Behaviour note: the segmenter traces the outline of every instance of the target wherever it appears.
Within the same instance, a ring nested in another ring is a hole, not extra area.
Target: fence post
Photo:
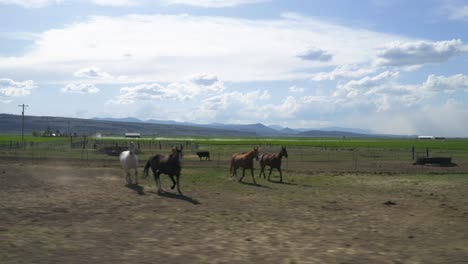
[[[415,148],[413,145],[412,150],[412,160],[415,160]]]
[[[31,164],[34,164],[34,144],[35,143],[31,142]]]

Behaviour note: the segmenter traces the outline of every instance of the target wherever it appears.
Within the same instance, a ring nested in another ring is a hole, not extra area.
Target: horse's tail
[[[147,162],[145,166],[143,171],[143,175],[145,178],[148,177],[148,172],[149,168],[151,165],[152,158],[150,158]]]
[[[231,158],[230,169],[230,176],[234,175],[233,174],[234,168],[234,157]]]
[[[264,166],[265,164],[265,159],[267,154],[266,153],[262,153],[264,154],[261,154],[259,158],[259,162],[260,166]]]

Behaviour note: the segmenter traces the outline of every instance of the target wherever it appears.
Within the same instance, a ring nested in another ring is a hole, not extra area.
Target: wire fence
[[[295,145],[287,147],[289,157],[283,160],[283,169],[296,173],[319,172],[369,172],[373,173],[386,172],[415,173],[431,170],[459,173],[467,173],[466,168],[468,164],[468,155],[467,151],[423,148],[372,148],[316,147]],[[72,161],[84,164],[100,163],[118,166],[117,157],[122,151],[127,149],[127,142],[120,140],[105,140],[82,138],[77,138],[70,140],[36,143],[38,142],[7,142],[0,144],[0,158],[26,161],[34,164],[46,161]],[[136,142],[139,158],[142,163],[155,154],[169,154],[174,146],[184,146],[184,166],[191,168],[218,168],[229,169],[232,154],[246,152],[252,149],[251,145],[196,144],[191,142],[147,140]],[[419,157],[448,157],[458,166],[438,168],[431,166],[414,166],[414,161]],[[268,144],[258,145],[260,153],[268,152],[272,153],[280,151],[280,146]],[[206,151],[210,153],[210,160],[200,159],[197,155],[197,151]]]

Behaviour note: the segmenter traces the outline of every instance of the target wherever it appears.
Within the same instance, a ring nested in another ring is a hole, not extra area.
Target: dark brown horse
[[[168,156],[158,154],[149,159],[144,168],[143,172],[145,177],[149,176],[148,175],[148,169],[151,167],[156,184],[158,194],[161,194],[162,190],[160,178],[160,174],[165,174],[169,176],[173,184],[171,188],[172,190],[177,184],[177,191],[181,196],[180,185],[181,163],[183,146],[181,144],[180,148],[173,148],[172,153]],[[177,178],[174,181],[174,175]]]
[[[283,156],[287,158],[289,156],[285,147],[282,147],[279,153],[265,153],[260,156],[260,161],[259,161],[261,169],[259,176],[260,178],[263,172],[264,179],[266,176],[264,170],[265,166],[270,166],[270,169],[268,177],[268,181],[270,181],[270,178],[273,168],[279,169],[278,170],[280,174],[280,182],[282,182],[282,177],[281,164],[282,158]]]
[[[245,170],[250,168],[252,177],[254,184],[256,184],[256,183],[253,170],[254,170],[253,166],[254,162],[253,161],[254,157],[257,161],[258,159],[258,148],[253,148],[252,150],[246,153],[237,153],[232,155],[230,169],[231,177],[237,176],[236,170],[240,167],[242,167],[243,171],[242,177],[237,181],[241,182],[245,175]]]

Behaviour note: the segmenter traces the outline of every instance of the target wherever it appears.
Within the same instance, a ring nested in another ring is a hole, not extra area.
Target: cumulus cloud
[[[240,5],[247,4],[251,4],[270,1],[271,0],[166,0],[167,4],[173,5],[174,4],[179,4],[195,6],[201,7],[212,8],[234,7]]]
[[[417,89],[419,85],[400,84],[397,80],[400,72],[396,72],[386,71],[374,76],[367,76],[358,80],[352,80],[346,83],[338,85],[336,90],[332,96],[335,103],[341,107],[347,108],[354,107],[359,108],[366,107],[370,107],[379,112],[393,110],[397,108],[410,107],[420,104],[424,100],[434,95]]]
[[[312,48],[298,55],[297,57],[301,58],[303,60],[310,61],[314,61],[327,62],[332,60],[333,55],[330,53],[321,49],[316,48]]]
[[[157,83],[141,84],[134,86],[128,86],[120,89],[120,94],[114,99],[108,102],[112,104],[130,104],[142,101],[148,101],[171,100],[180,101],[191,100],[198,96],[210,96],[222,92],[224,88],[223,84],[219,82],[202,82],[202,84],[197,84],[190,81],[185,81],[181,82],[176,82],[165,85]]]
[[[332,71],[324,72],[313,73],[311,79],[315,81],[334,80],[341,78],[359,78],[372,73],[378,69],[375,67],[360,65],[346,64],[344,65],[340,65],[335,68]]]
[[[0,4],[13,5],[18,5],[27,8],[39,8],[54,4],[57,4],[63,2],[63,0],[0,0]]]
[[[455,74],[457,75],[447,76],[449,77],[443,76],[429,75],[426,81],[422,84],[422,88],[429,91],[437,92],[441,91],[448,92],[454,92],[458,90],[463,90],[468,93],[468,76],[461,74]]]
[[[235,91],[222,93],[202,100],[200,104],[194,112],[192,117],[206,121],[219,120],[223,122],[236,123],[248,123],[253,121],[251,120],[262,120],[262,122],[267,122],[273,120],[279,121],[279,118],[291,118],[298,109],[298,105],[293,96],[287,96],[281,104],[273,104],[270,102],[271,96],[268,90],[256,90],[249,92],[243,92]]]
[[[199,85],[208,86],[212,85],[218,82],[218,77],[214,75],[206,74],[200,74],[198,75],[192,76],[190,79],[192,82]]]
[[[129,104],[134,103],[138,101],[153,100],[160,100],[169,96],[167,89],[160,85],[155,83],[151,84],[143,84],[132,87],[124,87],[120,89],[120,95],[116,99],[112,101],[112,103],[121,104]]]
[[[94,67],[83,68],[79,70],[74,73],[74,76],[82,78],[99,79],[108,78],[112,78],[112,77],[109,73],[105,72],[99,68],[92,66]]]
[[[0,80],[0,101],[5,102],[10,102],[12,97],[21,97],[26,96],[31,94],[32,90],[33,89],[37,87],[33,81],[31,80],[20,82],[12,80],[12,79],[3,78],[1,79]]]
[[[395,79],[400,74],[397,72],[386,71],[372,77],[367,76],[361,79],[357,80],[352,80],[344,84],[338,86],[335,95],[345,95],[345,97],[350,97],[350,98],[359,96],[369,91],[369,90],[377,88],[388,84],[389,80]]]
[[[457,39],[447,41],[431,42],[426,41],[408,42],[394,42],[381,51],[378,55],[380,59],[380,64],[386,66],[405,66],[420,65],[430,63],[437,63],[444,62],[451,58],[464,52],[463,41]]]
[[[67,93],[86,94],[98,93],[100,91],[94,84],[90,83],[80,83],[76,84],[72,83],[74,84],[69,84],[62,88],[62,92]]]

